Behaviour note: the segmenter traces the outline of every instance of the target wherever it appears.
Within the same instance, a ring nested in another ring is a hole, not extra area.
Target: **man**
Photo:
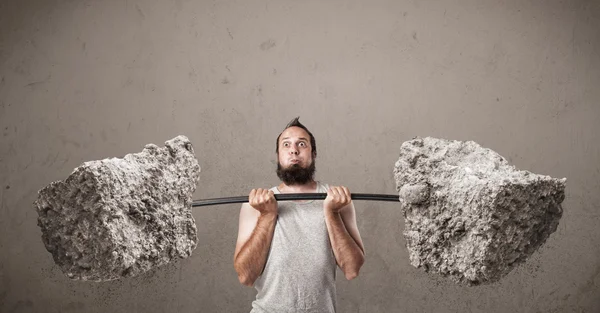
[[[341,186],[330,186],[314,179],[315,161],[317,154],[316,143],[312,134],[295,117],[277,138],[275,151],[278,159],[277,174],[283,183],[270,189],[252,189],[249,195],[249,202],[243,204],[240,211],[238,236],[234,256],[234,267],[242,284],[255,287],[257,291],[256,300],[252,302],[252,313],[271,312],[275,313],[296,312],[336,312],[336,266],[339,266],[348,280],[355,278],[364,262],[365,256],[364,247],[357,227],[355,211],[348,188]],[[277,201],[273,194],[288,193],[326,193],[326,200]]]

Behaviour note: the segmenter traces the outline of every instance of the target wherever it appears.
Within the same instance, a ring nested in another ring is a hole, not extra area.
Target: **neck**
[[[305,184],[297,185],[289,185],[289,186],[284,183],[282,183],[278,186],[278,190],[282,193],[315,193],[317,185],[316,181],[312,181]]]

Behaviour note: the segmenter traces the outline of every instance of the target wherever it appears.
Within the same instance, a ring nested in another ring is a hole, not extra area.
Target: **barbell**
[[[239,196],[237,197],[228,197],[197,200],[192,203],[192,207],[198,207],[205,206],[226,204],[245,203],[249,202],[249,196]],[[323,200],[327,198],[327,193],[289,193],[285,194],[274,194],[275,199],[278,201],[307,200]],[[351,193],[351,199],[354,200],[381,201],[396,202],[400,201],[398,195],[382,194],[356,193]]]
[[[401,145],[399,158],[393,170],[397,194],[350,193],[353,200],[399,202],[405,221],[404,236],[411,263],[414,267],[446,277],[457,283],[470,286],[496,282],[536,251],[556,229],[562,214],[561,204],[564,199],[565,180],[518,170],[497,153],[470,141],[415,137]],[[40,190],[34,202],[44,245],[65,275],[72,279],[100,282],[135,276],[178,259],[190,257],[197,244],[197,230],[191,208],[196,207],[249,202],[248,196],[191,200],[199,180],[200,168],[189,138],[181,135],[165,142],[165,148],[150,143],[139,153],[128,154],[123,157],[86,162],[75,169],[65,180],[53,182]],[[276,201],[305,200],[324,200],[327,193],[274,194]]]

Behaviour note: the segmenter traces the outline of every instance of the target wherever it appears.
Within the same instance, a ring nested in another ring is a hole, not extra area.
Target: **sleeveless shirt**
[[[330,241],[323,210],[324,200],[304,200],[304,202],[284,201],[278,201],[278,215],[270,248],[263,273],[255,281],[254,286],[257,291],[256,299],[252,303],[251,313],[336,313],[336,261]],[[326,193],[329,185],[317,181],[317,193]],[[273,194],[281,194],[276,187],[272,187]]]

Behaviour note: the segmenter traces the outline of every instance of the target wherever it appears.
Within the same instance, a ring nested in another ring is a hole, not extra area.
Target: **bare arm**
[[[339,213],[334,213],[325,209],[325,217],[330,239],[335,257],[339,266],[345,274],[346,279],[350,280],[358,276],[360,269],[364,263],[365,257],[364,247],[356,224],[355,210],[352,202],[342,209]]]
[[[240,212],[238,236],[234,257],[234,267],[237,273],[240,283],[247,286],[252,286],[257,278],[261,275],[264,269],[270,248],[277,219],[277,205],[273,196],[270,201],[263,197],[262,203],[266,203],[265,206],[272,208],[261,212],[248,203],[244,203],[241,208]],[[255,203],[254,206],[258,207]]]

